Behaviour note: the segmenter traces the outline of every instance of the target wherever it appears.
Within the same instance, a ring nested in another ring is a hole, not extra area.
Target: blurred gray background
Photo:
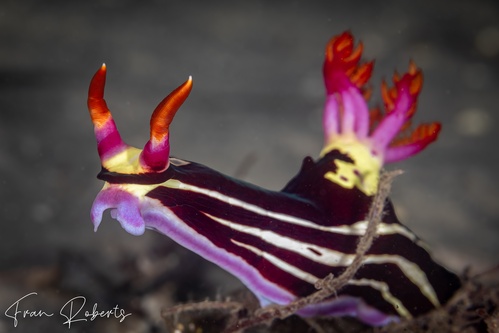
[[[379,87],[381,77],[390,80],[394,69],[404,73],[411,58],[423,69],[425,80],[416,118],[420,121],[442,121],[443,129],[439,140],[418,156],[387,168],[401,168],[407,172],[396,180],[392,197],[401,220],[429,243],[438,259],[458,272],[470,265],[475,273],[498,263],[499,209],[498,105],[499,101],[499,6],[495,0],[465,1],[247,1],[13,1],[0,1],[0,158],[0,309],[27,291],[22,278],[11,278],[32,267],[49,267],[61,262],[61,253],[79,253],[97,266],[145,254],[154,246],[169,244],[170,253],[183,253],[176,270],[189,269],[182,261],[205,262],[173,245],[168,238],[149,231],[139,238],[128,235],[108,216],[95,234],[89,218],[90,205],[103,184],[95,178],[100,169],[93,130],[86,107],[86,94],[91,77],[104,61],[108,67],[106,99],[125,142],[141,148],[148,139],[149,117],[159,101],[192,74],[195,87],[171,126],[172,155],[209,165],[210,167],[271,189],[280,189],[297,171],[305,155],[317,157],[322,145],[321,117],[324,98],[321,70],[325,45],[332,36],[348,29],[365,44],[364,59],[376,58],[371,106],[380,102]],[[222,291],[237,283],[210,265],[212,283]],[[0,329],[10,329],[13,323],[1,318]]]

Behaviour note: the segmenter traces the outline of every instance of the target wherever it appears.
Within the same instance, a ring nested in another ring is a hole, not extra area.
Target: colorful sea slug
[[[91,218],[96,230],[100,224],[103,212],[108,209],[125,230],[134,235],[142,235],[146,228],[156,230],[236,276],[256,295],[262,305],[283,304],[315,292],[314,283],[331,273],[337,276],[352,262],[358,240],[367,229],[366,215],[379,184],[380,171],[384,164],[405,159],[419,152],[436,139],[440,129],[439,123],[422,124],[411,131],[411,121],[423,83],[421,70],[411,61],[407,74],[393,76],[393,88],[384,83],[381,88],[385,112],[379,108],[369,111],[367,103],[371,91],[366,86],[373,68],[373,62],[361,62],[362,44],[355,46],[351,33],[345,32],[329,41],[326,50],[323,71],[327,96],[323,120],[325,144],[318,161],[306,156],[297,175],[280,191],[272,191],[232,178],[200,164],[170,157],[169,127],[175,114],[192,90],[191,77],[162,101],[154,111],[150,123],[150,138],[142,150],[128,145],[122,140],[104,100],[106,66],[102,65],[91,81],[88,97],[88,105],[95,132],[102,169],[97,177],[105,182],[91,209]],[[387,201],[383,220],[378,226],[376,239],[364,257],[362,266],[344,288],[321,303],[308,305],[297,313],[303,316],[327,315],[336,316],[353,316],[370,325],[379,325],[423,314],[446,303],[460,285],[459,278],[434,261],[416,235],[398,221],[391,203]]]

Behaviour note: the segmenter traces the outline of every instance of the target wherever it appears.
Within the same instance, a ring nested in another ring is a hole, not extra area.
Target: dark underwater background
[[[111,309],[117,304],[133,314],[121,323],[115,318],[73,323],[71,332],[115,331],[164,332],[159,310],[184,301],[212,298],[241,288],[238,280],[151,230],[141,237],[130,236],[108,215],[96,234],[89,218],[90,205],[103,184],[95,177],[100,169],[93,130],[86,106],[86,94],[91,77],[104,61],[108,69],[106,99],[125,142],[141,148],[148,139],[150,115],[159,101],[192,74],[194,89],[171,126],[172,155],[197,162],[264,187],[279,190],[297,172],[304,156],[318,157],[323,139],[321,120],[324,97],[321,71],[325,45],[331,37],[348,29],[365,44],[364,59],[376,58],[371,106],[381,102],[379,88],[382,77],[390,80],[394,70],[404,73],[411,58],[424,72],[424,87],[419,99],[417,122],[441,121],[443,128],[439,140],[417,156],[386,168],[401,168],[406,172],[396,180],[391,197],[401,221],[427,242],[438,260],[459,273],[468,267],[476,273],[499,264],[499,4],[494,0],[431,1],[208,1],[0,1],[0,332],[68,332],[58,311],[64,303],[76,295],[85,296],[89,311],[96,302],[101,309]],[[31,292],[39,293],[28,297],[24,306],[56,313],[51,317],[20,319],[16,328],[5,312],[14,301]]]

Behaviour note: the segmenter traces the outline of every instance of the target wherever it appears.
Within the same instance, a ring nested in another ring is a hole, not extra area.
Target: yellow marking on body
[[[170,179],[165,182],[157,184],[115,184],[111,185],[138,197],[143,197],[147,195],[151,191],[161,186],[169,188],[178,189],[180,188],[181,182],[177,180]]]
[[[153,190],[162,185],[160,184],[147,184],[143,185],[139,184],[113,184],[106,182],[105,181],[103,188],[100,190],[103,191],[109,188],[112,188],[121,190],[131,194],[140,199],[144,198],[147,194],[148,193]]]
[[[370,147],[366,144],[361,142],[355,138],[344,136],[346,137],[339,137],[322,149],[320,156],[322,157],[333,150],[337,150],[351,158],[353,163],[338,160],[334,160],[337,168],[335,172],[329,171],[323,177],[345,188],[350,189],[357,188],[368,196],[373,196],[377,191],[379,180],[379,174],[382,166],[382,162],[381,158],[372,155]]]
[[[187,184],[185,184],[175,179],[170,179],[160,185],[170,188],[177,189],[185,189],[190,190],[186,187],[190,186]]]
[[[140,152],[141,154],[142,150],[134,147],[127,147],[126,149],[119,153],[109,158],[102,162],[103,167],[112,172],[123,174],[136,174],[144,172],[142,167],[139,162]]]
[[[118,184],[117,187],[139,198],[140,198],[147,196],[145,195],[159,186],[162,184],[148,184],[144,185],[138,184]]]

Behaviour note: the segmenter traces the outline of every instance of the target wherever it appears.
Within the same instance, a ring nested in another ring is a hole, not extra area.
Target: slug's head
[[[192,87],[192,79],[190,78],[159,103],[152,115],[150,123],[150,138],[142,150],[125,144],[121,138],[111,114],[104,99],[104,89],[106,77],[106,67],[104,63],[93,77],[90,86],[88,96],[88,106],[93,125],[102,166],[106,171],[122,174],[160,173],[168,169],[170,148],[169,139],[169,127],[175,114],[188,96]]]
[[[366,85],[370,78],[374,65],[373,61],[360,63],[363,47],[360,42],[355,48],[352,35],[348,32],[344,33],[331,39],[326,48],[323,72],[327,95],[323,121],[325,136],[325,145],[321,153],[321,157],[335,150],[351,158],[353,163],[336,160],[336,170],[326,173],[326,178],[346,188],[356,187],[368,195],[374,195],[377,189],[380,170],[383,164],[403,160],[423,150],[427,145],[436,140],[441,127],[439,123],[431,123],[412,128],[411,120],[416,110],[417,100],[423,84],[422,72],[411,61],[408,72],[401,76],[395,72],[393,79],[393,88],[382,82],[381,90],[384,103],[384,111],[378,108],[370,110],[367,104],[371,91]]]
[[[192,86],[192,79],[190,78],[159,103],[154,111],[150,123],[150,138],[142,150],[125,144],[121,138],[111,114],[103,97],[106,75],[106,66],[102,65],[93,77],[90,86],[88,96],[88,107],[93,124],[98,146],[98,151],[103,169],[97,177],[105,181],[104,187],[97,196],[92,206],[91,217],[96,231],[100,224],[105,210],[111,209],[111,216],[120,222],[123,228],[128,232],[135,235],[144,234],[146,223],[143,217],[148,210],[148,205],[145,194],[152,190],[161,183],[165,181],[168,176],[167,170],[170,164],[169,126],[175,114],[190,93]]]

